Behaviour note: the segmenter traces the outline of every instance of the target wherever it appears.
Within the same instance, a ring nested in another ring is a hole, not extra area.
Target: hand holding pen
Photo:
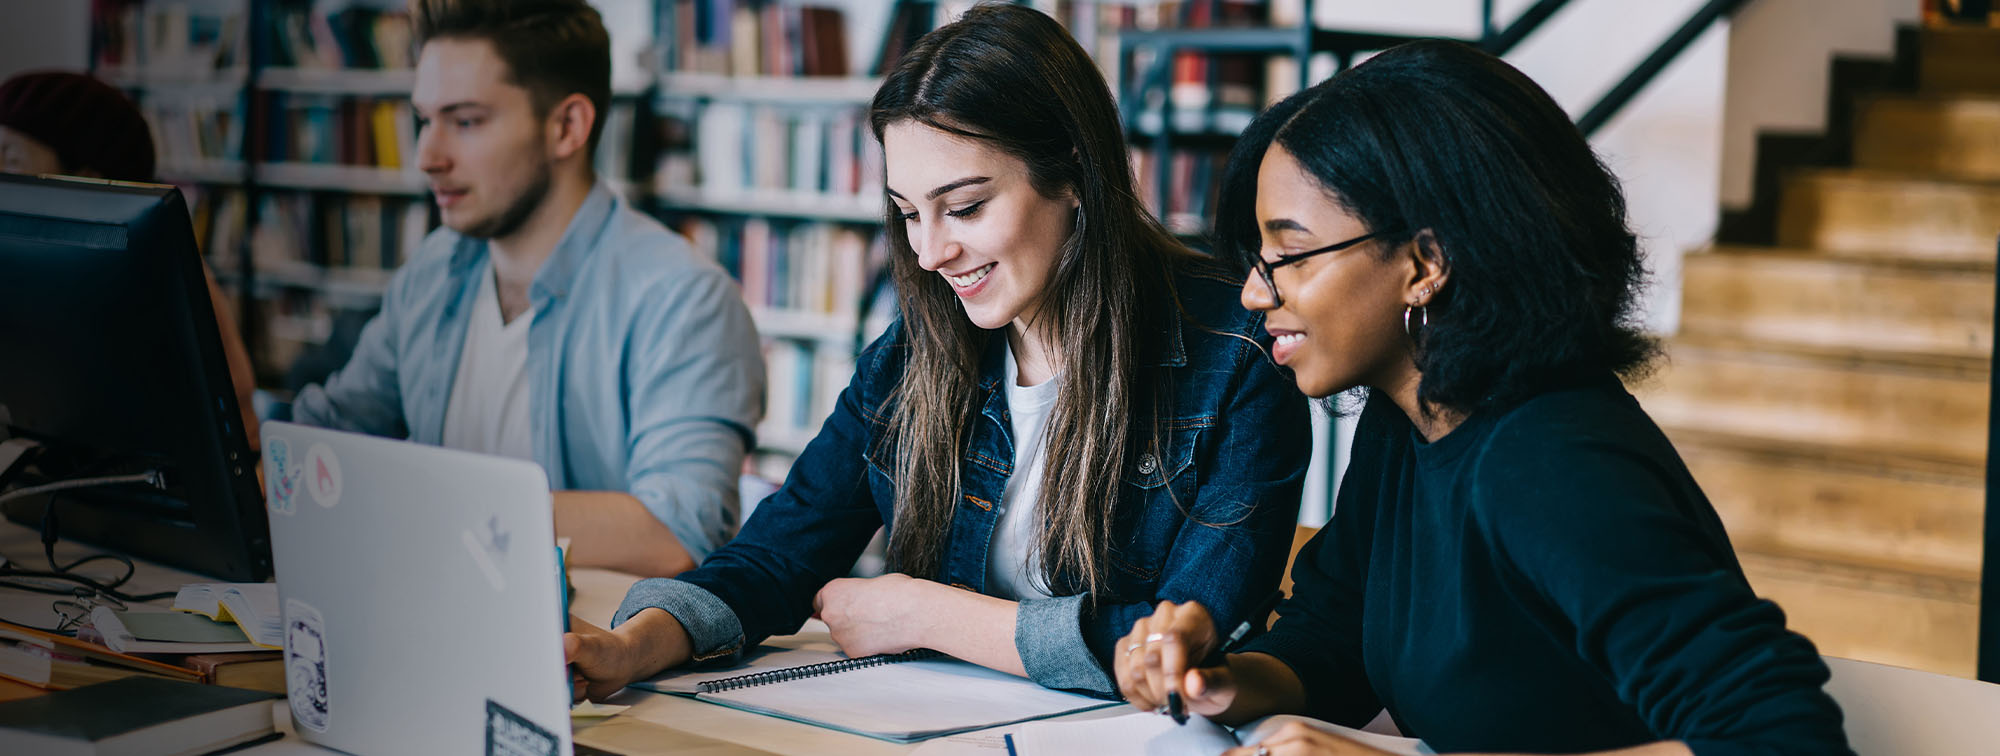
[[[1188,713],[1212,716],[1227,710],[1236,692],[1224,655],[1246,636],[1255,623],[1262,623],[1275,601],[1276,595],[1263,603],[1225,639],[1218,637],[1214,621],[1206,608],[1197,603],[1176,604],[1163,601],[1151,616],[1138,620],[1130,634],[1120,640],[1113,665],[1121,693],[1137,708],[1171,715],[1177,723],[1185,723]]]

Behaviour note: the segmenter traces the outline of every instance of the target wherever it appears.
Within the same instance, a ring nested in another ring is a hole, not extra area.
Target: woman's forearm
[[[916,647],[930,648],[985,667],[1025,677],[1027,673],[1016,645],[1015,630],[1019,603],[927,581],[921,584],[926,592],[926,619],[917,630]]]
[[[627,669],[632,670],[636,679],[644,679],[667,669],[687,663],[692,657],[692,643],[689,633],[673,615],[663,609],[649,608],[638,612],[612,632],[624,639],[628,657],[626,661]]]

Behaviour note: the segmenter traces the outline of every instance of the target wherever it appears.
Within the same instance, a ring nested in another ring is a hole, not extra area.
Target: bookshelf
[[[297,356],[326,342],[335,321],[357,321],[377,309],[389,275],[439,222],[415,154],[416,124],[408,98],[415,81],[406,0],[354,0],[335,4],[308,0],[103,0],[92,7],[92,73],[132,95],[154,130],[161,180],[180,185],[188,198],[197,237],[241,323],[260,387],[283,390],[287,372]],[[643,188],[650,158],[634,158],[633,147],[647,145],[649,87],[634,56],[614,69],[615,90],[599,155],[599,173],[628,197]],[[629,50],[651,26],[655,0],[597,0],[614,36],[614,50]]]
[[[92,6],[92,73],[132,95],[153,128],[161,180],[180,185],[188,198],[198,241],[236,311],[260,386],[278,387],[295,356],[325,340],[335,319],[348,312],[373,312],[392,269],[435,224],[421,173],[414,168],[415,123],[406,100],[412,81],[408,18],[400,2],[369,0],[330,5],[297,0],[105,0]]]
[[[793,4],[728,0],[661,0],[658,11],[654,108],[664,136],[645,207],[736,276],[764,342],[767,371],[766,411],[752,463],[766,478],[781,479],[792,458],[813,438],[852,374],[858,349],[886,329],[893,296],[884,295],[886,252],[880,152],[865,121],[866,105],[880,85],[879,48],[933,28],[940,11],[930,2]]]
[[[814,434],[850,377],[856,352],[886,327],[894,299],[886,286],[880,151],[864,114],[886,67],[918,37],[970,4],[916,0],[595,0],[613,33],[615,93],[599,149],[599,172],[619,193],[681,233],[736,276],[765,342],[770,385],[758,452],[760,469],[775,479]],[[262,385],[276,386],[296,355],[325,341],[335,322],[376,308],[389,275],[438,220],[415,160],[410,31],[402,0],[363,0],[330,4],[301,0],[103,0],[93,24],[93,72],[134,94],[156,129],[162,178],[186,186],[202,245],[238,309]],[[1310,0],[1032,0],[1028,3],[1061,20],[1099,60],[1120,100],[1142,190],[1172,228],[1195,240],[1205,232],[1227,147],[1256,110],[1340,64],[1328,47],[1357,42],[1311,26]]]

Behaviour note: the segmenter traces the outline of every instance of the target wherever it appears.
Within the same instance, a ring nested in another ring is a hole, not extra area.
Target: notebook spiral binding
[[[837,673],[882,665],[942,657],[943,653],[929,649],[914,649],[909,651],[893,654],[881,654],[768,671],[701,683],[696,686],[696,693],[721,692]]]

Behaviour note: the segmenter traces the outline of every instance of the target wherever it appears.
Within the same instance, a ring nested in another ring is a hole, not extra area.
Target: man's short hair
[[[584,0],[409,0],[418,50],[433,39],[487,40],[509,68],[511,82],[528,90],[534,109],[545,115],[561,98],[577,93],[587,96],[596,110],[587,149],[593,154],[609,113],[611,67],[609,38],[599,13]]]

